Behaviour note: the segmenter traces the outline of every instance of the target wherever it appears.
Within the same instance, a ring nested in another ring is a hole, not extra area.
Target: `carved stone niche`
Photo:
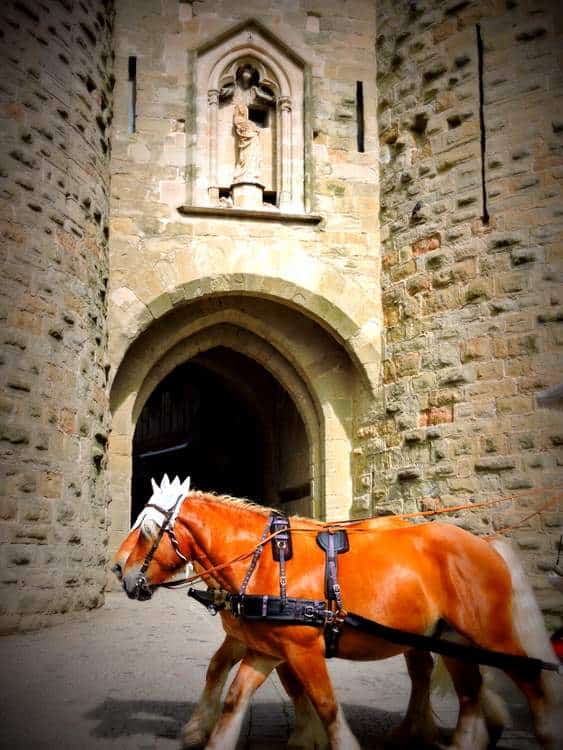
[[[196,53],[194,89],[196,109],[195,129],[191,162],[194,166],[191,205],[232,207],[246,209],[278,210],[285,213],[303,213],[305,209],[304,178],[304,61],[256,21],[247,21],[201,47]]]

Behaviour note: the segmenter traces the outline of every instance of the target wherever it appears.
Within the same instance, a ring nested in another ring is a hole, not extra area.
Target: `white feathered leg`
[[[221,711],[221,700],[223,689],[230,671],[235,664],[242,659],[246,651],[246,646],[237,640],[227,636],[223,643],[211,659],[206,675],[206,683],[196,709],[183,729],[182,736],[183,749],[187,750],[204,746],[219,718]]]

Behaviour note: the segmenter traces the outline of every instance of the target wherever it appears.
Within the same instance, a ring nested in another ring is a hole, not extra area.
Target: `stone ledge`
[[[309,214],[285,213],[272,210],[253,210],[237,208],[206,207],[200,206],[182,205],[177,208],[178,212],[184,216],[209,217],[223,219],[244,219],[254,221],[260,221],[317,225],[323,220],[323,216],[316,214]]]

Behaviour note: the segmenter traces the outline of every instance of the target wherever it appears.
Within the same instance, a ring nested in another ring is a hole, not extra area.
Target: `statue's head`
[[[244,64],[238,68],[236,76],[238,85],[244,90],[250,89],[253,85],[257,85],[259,81],[259,73],[251,64]]]

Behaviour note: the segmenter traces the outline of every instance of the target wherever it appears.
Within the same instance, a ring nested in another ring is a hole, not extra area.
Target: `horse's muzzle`
[[[123,588],[128,597],[133,600],[144,601],[151,599],[153,592],[144,575],[138,575],[133,578],[127,577],[123,579]]]

